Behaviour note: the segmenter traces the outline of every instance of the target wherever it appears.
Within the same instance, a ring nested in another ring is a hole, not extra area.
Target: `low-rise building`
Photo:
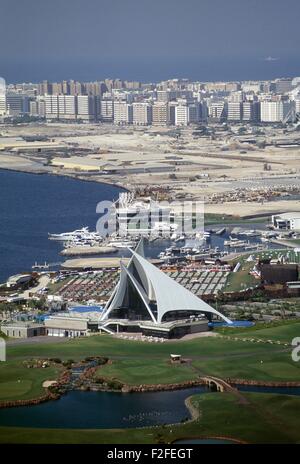
[[[288,213],[285,213],[277,215],[272,215],[272,223],[276,229],[292,230],[299,231],[300,231],[300,212],[292,212]]]
[[[98,320],[94,318],[78,316],[77,314],[62,313],[55,315],[49,316],[45,321],[45,331],[46,335],[50,336],[63,337],[68,337],[72,338],[82,336],[87,336],[91,332],[98,332]]]
[[[35,322],[12,321],[14,322],[8,322],[1,325],[1,330],[7,337],[18,338],[26,338],[45,335],[45,328],[43,324],[33,323]]]

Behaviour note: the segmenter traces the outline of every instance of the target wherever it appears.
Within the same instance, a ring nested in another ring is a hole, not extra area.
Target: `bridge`
[[[222,392],[237,392],[237,389],[233,387],[228,383],[224,380],[216,377],[210,376],[204,376],[200,378],[209,388],[213,387],[217,389],[217,391]]]

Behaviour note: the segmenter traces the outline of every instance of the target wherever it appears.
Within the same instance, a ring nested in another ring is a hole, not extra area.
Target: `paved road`
[[[47,287],[50,281],[50,277],[48,274],[44,274],[46,275],[42,275],[39,279],[39,282],[37,286],[24,291],[24,292],[19,294],[19,296],[24,298],[27,299],[29,298],[29,293],[32,294],[38,293],[38,291],[45,287]]]

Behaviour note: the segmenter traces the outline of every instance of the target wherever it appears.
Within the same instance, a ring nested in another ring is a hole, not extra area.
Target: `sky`
[[[300,76],[300,49],[299,44],[300,0],[87,0],[0,0],[0,75],[10,82],[71,79],[92,80],[108,77],[139,80],[147,82],[176,77],[185,77],[197,80],[265,79],[289,75]]]

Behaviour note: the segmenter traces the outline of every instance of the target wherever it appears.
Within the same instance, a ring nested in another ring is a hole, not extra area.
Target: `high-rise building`
[[[96,104],[95,97],[86,95],[81,95],[77,96],[77,119],[79,119],[85,122],[94,121],[96,118]]]
[[[260,119],[260,106],[259,102],[254,101],[246,101],[242,103],[242,117],[243,121],[259,121]]]
[[[112,99],[107,99],[105,98],[101,100],[100,115],[100,119],[104,122],[112,122],[114,118],[114,107],[113,103],[114,103]]]
[[[59,119],[71,120],[75,120],[77,115],[77,111],[76,104],[77,103],[76,98],[74,95],[59,95],[58,97],[59,113]]]
[[[162,102],[168,102],[176,99],[177,93],[176,91],[172,90],[157,90],[157,101]]]
[[[88,82],[83,84],[83,90],[86,95],[95,96],[101,96],[103,92],[104,92],[106,88],[102,82],[96,81],[94,82]]]
[[[209,101],[208,106],[208,114],[209,118],[217,122],[223,121],[227,119],[227,106],[223,100],[218,100],[220,101]]]
[[[175,125],[176,115],[176,107],[178,106],[178,102],[176,101],[172,101],[168,103],[168,120],[170,125]]]
[[[7,114],[11,116],[19,116],[24,114],[29,113],[29,99],[26,95],[15,93],[7,93],[6,96],[6,106]]]
[[[279,122],[288,122],[293,121],[295,116],[294,113],[294,106],[293,102],[287,101],[260,101],[260,106],[261,122],[272,122],[274,123]]]
[[[175,109],[175,125],[180,126],[187,126],[187,125],[199,122],[199,105],[195,103],[195,104],[180,103]]]
[[[276,79],[275,82],[275,92],[279,94],[282,94],[290,91],[291,89],[292,91],[292,78],[283,78],[279,79]]]
[[[169,114],[168,103],[160,101],[161,102],[156,102],[153,104],[152,113],[152,121],[153,125],[167,125],[169,122]]]
[[[52,87],[50,83],[46,80],[45,80],[38,84],[38,94],[41,95],[48,95],[52,94]]]
[[[0,116],[4,116],[6,113],[6,94],[4,93],[5,94],[0,94]]]
[[[71,79],[69,83],[70,89],[70,95],[74,96],[79,95],[81,95],[83,93],[82,90],[82,84],[80,82],[72,80]]]
[[[61,94],[65,93],[63,91],[63,86],[61,82],[57,83],[56,82],[51,84],[52,88],[52,94]]]
[[[135,102],[132,104],[133,108],[133,124],[136,125],[151,125],[152,121],[152,105],[146,102]]]
[[[59,112],[58,95],[45,95],[45,115],[47,120],[58,119],[59,117]]]
[[[227,107],[227,119],[233,121],[240,121],[242,118],[242,109],[243,107],[241,102],[228,102]]]
[[[128,124],[132,124],[133,122],[133,108],[131,104],[129,104],[125,101],[114,101],[114,123],[119,125]]]
[[[34,100],[31,100],[29,104],[29,115],[32,116],[41,118],[45,118],[46,113],[45,112],[45,102],[44,97],[38,97]]]

